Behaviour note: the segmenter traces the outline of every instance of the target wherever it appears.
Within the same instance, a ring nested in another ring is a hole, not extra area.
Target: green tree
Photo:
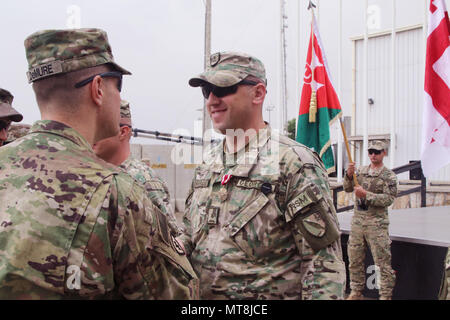
[[[290,120],[289,120],[287,125],[288,137],[293,140],[297,139],[296,138],[295,134],[296,126],[296,119],[294,118]]]

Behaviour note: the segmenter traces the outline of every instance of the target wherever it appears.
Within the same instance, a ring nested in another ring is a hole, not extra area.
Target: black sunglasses
[[[380,150],[373,149],[369,149],[368,151],[369,155],[373,154],[377,155],[381,154],[382,151]]]
[[[131,125],[125,124],[119,124],[119,127],[124,127],[125,126],[131,128],[132,128]]]
[[[208,99],[211,92],[217,97],[220,98],[224,97],[228,95],[236,93],[238,86],[243,85],[255,85],[259,83],[257,82],[246,80],[242,80],[242,81],[234,85],[226,87],[220,87],[207,83],[205,83],[202,87],[202,92],[205,99]]]
[[[122,84],[122,78],[123,74],[121,72],[115,71],[109,71],[111,72],[107,72],[94,75],[90,77],[75,84],[75,88],[79,88],[82,87],[92,81],[96,76],[105,77],[114,77],[119,79],[117,86],[117,87],[120,93],[121,92]]]
[[[0,131],[4,129],[8,130],[11,124],[11,121],[1,120],[0,121]]]

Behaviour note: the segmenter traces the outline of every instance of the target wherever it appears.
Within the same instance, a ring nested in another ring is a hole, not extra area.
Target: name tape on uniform
[[[51,61],[51,62],[44,64],[42,64],[34,68],[27,72],[27,75],[29,83],[30,83],[38,79],[42,78],[63,72],[62,67],[62,63],[59,61]]]
[[[236,186],[244,188],[253,189],[260,189],[263,183],[264,182],[258,181],[246,180],[240,179],[239,181],[238,179]]]
[[[294,217],[296,213],[313,202],[313,199],[310,198],[306,192],[300,194],[291,201],[288,206],[288,211],[291,217]]]
[[[204,179],[200,180],[194,180],[194,188],[201,188],[208,187],[209,185],[210,180],[208,179]]]

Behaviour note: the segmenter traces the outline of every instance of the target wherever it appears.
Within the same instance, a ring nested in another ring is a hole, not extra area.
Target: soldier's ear
[[[95,104],[100,105],[102,105],[102,103],[104,99],[105,94],[104,85],[105,82],[103,80],[100,76],[96,76],[93,80],[90,85],[90,91],[91,97]]]
[[[128,140],[131,136],[131,128],[127,126],[121,126],[120,129],[119,139],[122,141],[124,140]]]
[[[258,104],[263,104],[265,98],[266,92],[266,88],[264,84],[260,83],[259,83],[254,86],[254,90],[253,103]]]

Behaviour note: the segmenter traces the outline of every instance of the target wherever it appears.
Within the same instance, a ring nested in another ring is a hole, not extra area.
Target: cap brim
[[[193,87],[198,87],[204,85],[205,83],[209,83],[207,81],[200,78],[191,78],[189,81],[189,85]]]
[[[114,62],[108,62],[112,64],[115,69],[125,75],[131,75],[133,74],[129,71],[123,68],[116,63]]]
[[[19,122],[23,120],[23,115],[16,111],[13,107],[6,103],[1,103],[0,106],[0,118],[7,118],[12,120],[10,121]]]

